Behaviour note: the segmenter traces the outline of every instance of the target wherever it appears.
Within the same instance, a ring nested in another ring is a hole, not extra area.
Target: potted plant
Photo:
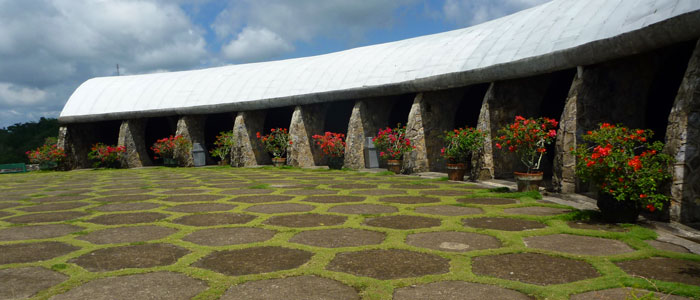
[[[231,131],[223,131],[216,137],[216,141],[214,143],[214,149],[210,150],[210,154],[214,157],[219,159],[219,165],[228,165],[228,161],[234,146],[235,142],[232,129]]]
[[[473,153],[480,150],[483,146],[485,135],[482,131],[474,128],[459,128],[452,131],[446,131],[442,137],[445,142],[445,146],[441,150],[441,155],[447,162],[448,180],[463,181],[465,173],[471,166],[471,158]]]
[[[179,161],[183,159],[185,153],[191,149],[191,143],[188,139],[181,135],[172,136],[157,140],[151,148],[155,154],[154,159],[163,158],[164,165],[168,167],[176,167],[179,165]]]
[[[387,160],[388,170],[393,172],[396,174],[400,174],[402,165],[403,155],[412,151],[415,147],[411,144],[410,140],[405,137],[406,128],[397,123],[397,127],[392,129],[388,127],[379,131],[377,135],[372,140],[375,146],[380,152],[380,158]]]
[[[520,160],[526,167],[526,172],[514,172],[519,191],[538,190],[543,176],[543,172],[539,171],[542,159],[547,151],[546,146],[552,143],[556,136],[557,120],[544,117],[535,119],[531,118],[527,119],[521,116],[516,116],[513,123],[506,126],[499,130],[500,136],[496,138],[497,143],[494,145],[499,149],[505,149],[516,154]]]
[[[100,167],[111,168],[119,168],[121,165],[121,161],[123,156],[126,152],[126,146],[116,146],[118,147],[102,144],[104,143],[97,143],[92,146],[91,150],[88,154],[89,159],[93,160],[93,166],[96,168]]]
[[[273,128],[268,135],[262,135],[257,131],[256,137],[261,140],[266,151],[268,151],[273,157],[272,162],[275,167],[279,167],[286,164],[286,155],[288,147],[293,144],[289,136],[287,128]]]
[[[631,129],[618,125],[603,123],[595,130],[587,132],[583,137],[585,145],[581,145],[573,151],[576,156],[576,173],[583,181],[591,183],[600,190],[597,204],[605,220],[613,222],[624,222],[631,223],[636,221],[641,209],[644,208],[651,212],[662,208],[669,200],[668,196],[661,192],[659,188],[672,177],[669,170],[674,158],[661,152],[664,146],[662,142],[649,142],[654,133],[650,130]]]
[[[328,156],[328,165],[330,169],[336,169],[338,170],[342,168],[344,161],[344,156],[346,144],[344,140],[345,135],[341,133],[324,132],[326,133],[323,135],[317,135],[311,136],[319,147],[320,147],[324,154]]]
[[[39,170],[55,170],[61,162],[63,162],[66,157],[64,149],[57,146],[57,139],[54,137],[46,138],[44,144],[34,150],[30,150],[25,152],[31,164],[39,164]]]

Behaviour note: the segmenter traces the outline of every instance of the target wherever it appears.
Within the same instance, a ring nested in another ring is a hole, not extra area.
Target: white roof
[[[504,17],[467,28],[394,42],[363,47],[317,56],[188,71],[90,79],[81,85],[68,100],[59,118],[63,122],[114,119],[161,114],[203,113],[223,110],[233,111],[355,98],[363,96],[441,88],[515,77],[555,70],[631,54],[642,48],[651,48],[700,36],[700,0],[556,0]]]

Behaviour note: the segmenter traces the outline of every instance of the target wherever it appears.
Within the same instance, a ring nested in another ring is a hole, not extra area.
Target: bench
[[[13,164],[0,164],[0,174],[9,173],[18,173],[27,172],[26,165],[27,164],[21,163],[15,163]]]

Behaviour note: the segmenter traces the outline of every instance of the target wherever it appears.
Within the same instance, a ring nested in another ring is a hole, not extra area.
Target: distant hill
[[[5,128],[0,128],[0,164],[9,163],[29,163],[25,154],[26,150],[35,149],[44,143],[45,138],[57,136],[59,127],[57,119],[51,118],[42,118],[37,122],[18,123]]]

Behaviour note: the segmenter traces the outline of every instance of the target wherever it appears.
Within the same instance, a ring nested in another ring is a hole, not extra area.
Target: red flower
[[[651,212],[653,212],[657,209],[656,208],[655,206],[651,204],[647,204],[646,208]]]

